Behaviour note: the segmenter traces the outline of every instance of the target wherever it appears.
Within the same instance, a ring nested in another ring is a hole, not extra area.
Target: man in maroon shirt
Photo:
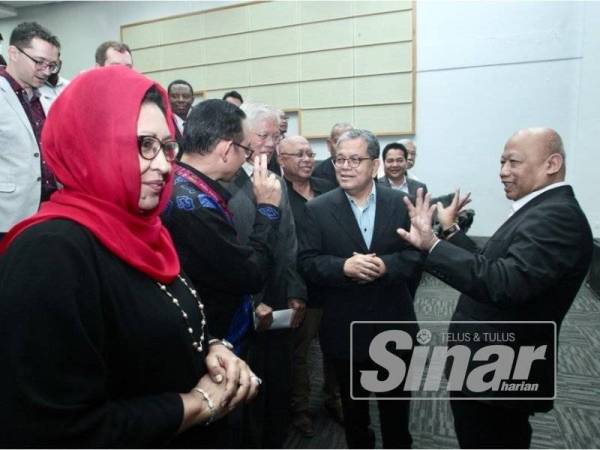
[[[41,201],[47,200],[56,188],[56,182],[50,170],[45,163],[40,143],[45,114],[40,102],[38,88],[42,86],[50,75],[59,71],[61,62],[59,58],[60,44],[57,38],[46,29],[35,22],[25,22],[18,25],[11,34],[7,51],[8,60],[6,68],[0,68],[0,237],[14,224],[37,211]]]

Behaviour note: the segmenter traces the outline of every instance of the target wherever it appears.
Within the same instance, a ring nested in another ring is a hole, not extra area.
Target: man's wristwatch
[[[221,345],[225,346],[229,350],[233,351],[234,347],[230,342],[224,339],[220,339],[215,338],[208,340],[208,345],[209,347],[213,345]]]
[[[442,239],[447,240],[451,238],[453,236],[460,231],[460,227],[459,227],[458,223],[453,223],[450,227],[446,229],[441,231],[440,236]]]

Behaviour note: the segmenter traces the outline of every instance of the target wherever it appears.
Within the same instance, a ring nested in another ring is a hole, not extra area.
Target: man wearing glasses
[[[310,200],[335,188],[334,184],[327,180],[312,176],[315,165],[315,155],[307,139],[301,136],[292,136],[282,140],[279,146],[278,160],[284,174],[290,204],[298,232],[305,215],[305,204]],[[310,437],[314,435],[313,423],[309,413],[309,407],[310,385],[308,367],[308,353],[311,342],[317,335],[322,313],[321,305],[312,301],[311,286],[308,284],[308,303],[303,322],[294,333],[293,340],[293,359],[291,408],[293,416],[292,423],[304,437]],[[329,360],[325,359],[323,363],[324,371],[325,410],[338,422],[342,422],[341,402],[333,368]]]
[[[43,150],[40,145],[42,128],[45,120],[45,115],[40,99],[39,89],[51,75],[59,72],[61,63],[59,59],[60,45],[58,38],[36,22],[25,22],[18,25],[13,31],[10,37],[8,51],[8,63],[6,68],[0,67],[0,239],[12,225],[37,211],[41,201],[47,200],[56,188],[56,182],[43,157]]]
[[[252,422],[248,429],[251,433],[245,437],[244,446],[255,448],[283,448],[289,418],[289,411],[291,367],[291,333],[288,328],[260,332],[255,334],[250,345],[249,363],[257,375],[263,379],[264,383],[257,398],[249,407],[249,417]],[[294,220],[283,181],[277,177],[283,191],[280,207],[281,217],[275,249],[275,262],[267,275],[266,285],[262,292],[254,296],[256,314],[259,321],[273,311],[287,309],[294,309],[290,327],[297,327],[302,321],[305,306],[306,292],[305,283],[296,270],[297,242]],[[241,242],[248,242],[253,226],[257,200],[252,188],[252,178],[257,176],[257,168],[249,157],[228,187],[233,196],[229,203]],[[241,108],[246,114],[249,132],[249,143],[256,155],[264,155],[268,160],[272,158],[280,139],[278,110],[268,105],[245,102]]]
[[[230,181],[247,157],[253,156],[245,136],[244,113],[236,106],[221,100],[212,99],[200,103],[189,114],[184,134],[183,154],[175,169],[174,187],[171,200],[162,216],[163,222],[170,231],[178,252],[183,268],[197,288],[205,303],[210,335],[231,340],[240,349],[251,323],[251,304],[246,318],[245,329],[232,329],[232,321],[243,302],[243,296],[259,292],[264,286],[267,274],[273,263],[273,247],[279,223],[280,184],[273,174],[269,175],[266,168],[266,157],[257,155],[259,168],[251,186],[258,202],[254,210],[252,234],[247,244],[240,242],[233,224],[233,217],[227,205],[231,195],[218,181]]]
[[[405,243],[394,242],[394,231],[398,228],[409,229],[410,219],[402,199],[406,194],[383,187],[374,182],[379,166],[379,143],[371,132],[355,128],[341,135],[336,144],[335,168],[340,187],[309,201],[300,234],[299,269],[309,284],[317,288],[318,298],[323,304],[320,332],[320,341],[324,355],[332,360],[340,390],[348,448],[375,448],[374,432],[369,427],[369,402],[351,399],[350,379],[359,380],[361,371],[374,369],[369,357],[369,345],[375,336],[386,329],[384,325],[375,324],[350,338],[350,325],[352,321],[415,321],[416,317],[407,284],[421,265],[422,257],[418,251]],[[406,400],[377,400],[380,413],[383,448],[410,448],[412,439],[409,430],[409,392],[403,392],[403,383],[395,390],[377,395],[397,398],[406,396]],[[354,397],[368,397],[369,393],[355,381],[352,392]],[[418,327],[413,323],[401,328],[414,336]],[[408,363],[411,355],[409,351],[398,352],[396,356]]]

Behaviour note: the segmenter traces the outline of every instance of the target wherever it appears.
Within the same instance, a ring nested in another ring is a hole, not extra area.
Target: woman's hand
[[[216,343],[209,346],[209,351],[205,362],[210,375],[214,382],[225,385],[225,392],[222,401],[225,407],[227,407],[231,410],[238,406],[242,402],[246,402],[253,398],[257,395],[259,386],[262,381],[256,376],[245,362],[223,345]]]
[[[225,396],[225,383],[215,383],[208,373],[201,378],[196,386],[189,392],[184,394],[180,394],[184,408],[183,420],[178,431],[180,433],[193,426],[211,423],[215,420],[219,419],[228,413],[229,409],[223,405],[223,400]]]

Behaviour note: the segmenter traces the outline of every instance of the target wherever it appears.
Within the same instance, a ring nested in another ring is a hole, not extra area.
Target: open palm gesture
[[[430,205],[431,194],[423,195],[423,188],[417,190],[416,200],[414,206],[407,195],[403,199],[407,207],[411,221],[411,226],[409,232],[401,228],[397,229],[397,233],[405,240],[418,249],[428,252],[438,239],[433,232],[432,227],[432,218],[437,206],[435,205]]]

